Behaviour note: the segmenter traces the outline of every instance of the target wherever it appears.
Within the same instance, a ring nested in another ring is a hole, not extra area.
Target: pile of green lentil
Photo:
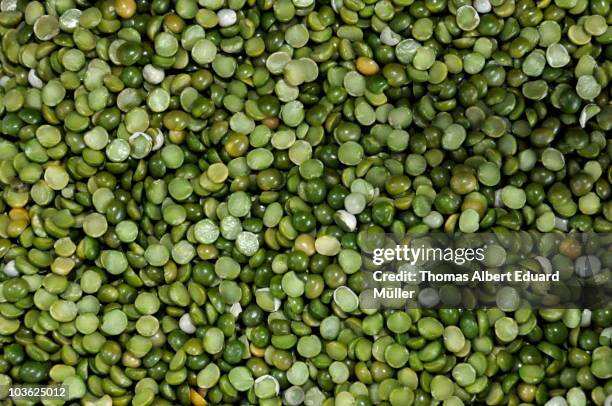
[[[363,287],[361,247],[363,233],[494,232],[509,230],[612,232],[612,108],[609,82],[612,77],[612,16],[610,0],[51,0],[45,1],[1,0],[0,5],[0,270],[0,396],[17,384],[66,385],[70,400],[44,400],[45,405],[80,403],[91,406],[241,404],[322,406],[508,404],[563,406],[609,405],[612,394],[612,309],[367,310],[355,302]],[[570,237],[558,254],[575,260],[576,248]],[[5,404],[33,405],[35,400],[14,400]]]

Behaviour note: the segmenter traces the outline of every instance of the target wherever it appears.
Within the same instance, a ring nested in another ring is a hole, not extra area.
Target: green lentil
[[[467,1],[357,0],[187,0],[17,1],[2,1],[0,8],[0,273],[0,392],[14,384],[66,385],[68,402],[80,400],[84,405],[206,405],[210,404],[317,405],[607,404],[611,393],[611,309],[533,309],[524,307],[516,286],[504,286],[495,299],[498,307],[484,310],[389,308],[378,311],[363,308],[366,234],[493,233],[505,238],[508,229],[517,231],[609,233],[612,228],[612,163],[610,87],[612,34],[609,2],[602,0],[481,0]],[[560,253],[551,260],[522,260],[520,267],[545,271],[549,268],[587,273],[598,247],[579,248],[568,239],[553,245]],[[484,264],[494,270],[515,259],[510,239],[490,246]],[[609,277],[609,255],[596,266],[599,279]],[[460,288],[453,285],[443,295],[452,298]],[[537,245],[552,244],[546,235]]]

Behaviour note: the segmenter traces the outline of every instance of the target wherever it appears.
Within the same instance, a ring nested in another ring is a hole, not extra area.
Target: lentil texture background
[[[156,405],[259,404],[265,406],[470,405],[610,405],[612,401],[612,309],[608,309],[361,310],[357,298],[363,287],[361,246],[364,233],[489,232],[612,232],[612,108],[609,82],[612,75],[612,16],[610,0],[100,0],[0,1],[0,347],[0,396],[16,384],[64,384],[70,399],[42,401],[46,405]],[[560,234],[559,255],[572,261],[582,254],[573,237]],[[34,405],[35,400],[4,400],[5,404]],[[602,266],[612,267],[610,255]]]

